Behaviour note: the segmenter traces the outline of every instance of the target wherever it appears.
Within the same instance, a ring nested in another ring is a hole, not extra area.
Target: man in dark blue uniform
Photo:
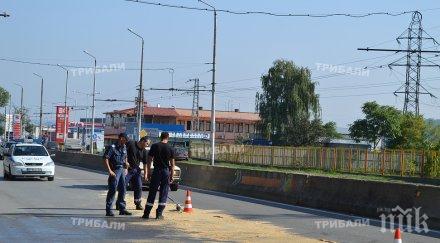
[[[113,203],[116,192],[116,189],[118,192],[118,197],[116,203],[120,215],[131,215],[131,213],[126,210],[125,200],[126,186],[125,180],[126,170],[127,166],[128,168],[126,145],[125,145],[128,139],[125,133],[121,133],[118,137],[118,142],[110,146],[104,154],[105,164],[109,174],[108,181],[108,191],[106,201],[106,216],[114,216],[111,208]]]
[[[127,151],[127,156],[129,165],[128,172],[126,178],[126,182],[129,183],[134,192],[134,202],[136,206],[136,210],[144,210],[141,204],[142,190],[142,183],[140,163],[146,164],[148,155],[146,148],[149,142],[148,137],[144,136],[138,142],[134,141],[130,141],[126,143]]]
[[[150,181],[149,193],[145,209],[142,218],[148,219],[151,211],[153,207],[157,191],[159,190],[159,205],[156,211],[156,219],[163,219],[163,211],[165,208],[167,200],[169,188],[169,184],[173,177],[175,164],[175,153],[173,148],[167,144],[170,135],[166,132],[161,132],[161,141],[152,145],[148,155],[148,160],[146,164],[144,164],[144,178]],[[154,169],[151,174],[151,164],[154,160]]]

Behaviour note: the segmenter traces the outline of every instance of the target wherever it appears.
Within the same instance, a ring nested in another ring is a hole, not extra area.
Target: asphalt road
[[[102,191],[106,189],[106,175],[102,173],[57,165],[55,181],[51,182],[37,179],[30,180],[5,181],[0,177],[0,242],[45,241],[132,241],[149,239],[153,241],[204,241],[171,229],[151,226],[147,229],[136,223],[141,220],[136,217],[116,217],[111,219],[104,217],[105,195]],[[218,210],[242,219],[249,220],[263,221],[284,228],[293,233],[302,235],[311,238],[340,242],[393,242],[393,236],[391,232],[380,233],[380,222],[371,220],[367,226],[345,227],[336,228],[322,227],[322,222],[335,222],[335,220],[354,220],[359,218],[324,211],[292,206],[226,194],[215,192],[200,190],[193,188],[193,206],[197,209]],[[440,233],[432,231],[427,235],[418,235],[403,232],[404,242],[440,242]],[[124,223],[124,228],[114,229],[103,229],[78,225],[79,219],[92,219],[102,224],[104,220],[115,227]],[[170,194],[179,201],[184,201],[184,192],[180,190]],[[132,200],[131,191],[126,200]],[[317,221],[321,222],[319,228]]]

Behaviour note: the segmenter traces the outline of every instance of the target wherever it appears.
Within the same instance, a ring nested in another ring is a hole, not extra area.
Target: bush
[[[431,177],[440,177],[440,157],[438,153],[436,152],[431,152],[427,154],[426,158],[426,162],[424,166],[424,176]]]

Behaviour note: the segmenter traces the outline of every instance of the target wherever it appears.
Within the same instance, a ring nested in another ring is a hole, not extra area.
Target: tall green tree
[[[426,147],[425,134],[425,122],[422,116],[417,116],[411,113],[404,114],[395,108],[390,106],[382,106],[374,102],[366,102],[362,108],[365,118],[357,120],[351,125],[349,129],[351,137],[357,141],[364,140],[368,141],[374,145],[374,148],[377,148],[378,143],[382,140],[387,148],[401,149],[420,149]]]
[[[430,119],[426,119],[425,122],[424,136],[424,140],[425,148],[428,149],[440,150],[440,120]]]
[[[256,94],[256,109],[259,113],[261,118],[260,129],[265,136],[270,139],[276,144],[283,145],[307,145],[315,143],[325,134],[325,130],[319,116],[320,108],[319,101],[319,97],[315,92],[316,83],[312,81],[310,69],[296,66],[292,61],[280,60],[276,60],[266,74],[261,77],[262,92]],[[331,124],[327,124],[326,129],[336,128]],[[335,129],[327,134],[336,133]]]
[[[10,95],[9,92],[2,87],[0,85],[0,107],[3,107],[7,105],[8,104]]]
[[[373,144],[374,150],[382,139],[394,139],[400,135],[400,120],[401,112],[395,108],[390,106],[381,106],[374,101],[372,102],[366,102],[363,106],[361,111],[365,114],[365,118],[356,120],[349,128],[350,136],[356,141],[365,140]]]
[[[425,139],[425,129],[426,127],[424,118],[421,116],[417,116],[411,113],[408,113],[401,115],[400,124],[400,133],[396,135],[395,139],[390,139],[388,142],[388,147],[396,149],[421,149],[425,148],[426,144]]]
[[[10,95],[9,92],[2,87],[0,85],[0,107],[5,107],[9,102]],[[0,134],[3,134],[4,132],[4,127],[5,119],[4,114],[1,114],[0,117]]]

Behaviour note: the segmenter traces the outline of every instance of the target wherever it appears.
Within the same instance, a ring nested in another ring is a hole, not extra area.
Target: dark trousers
[[[141,204],[142,192],[142,185],[141,170],[138,168],[134,168],[129,170],[128,169],[128,173],[125,180],[126,180],[127,183],[130,183],[132,190],[133,188],[134,194],[134,202],[136,205]]]
[[[121,210],[125,210],[126,206],[124,198],[125,198],[126,190],[126,185],[125,180],[124,169],[123,167],[119,167],[113,170],[116,175],[117,176],[109,176],[108,181],[108,191],[106,201],[106,212],[111,212],[112,205],[115,197],[116,191],[118,191],[118,195],[116,203],[118,206],[120,211]]]
[[[166,205],[168,195],[170,179],[170,172],[168,168],[155,168],[153,171],[149,188],[149,193],[145,209],[145,213],[148,214],[150,213],[155,201],[157,191],[159,191],[159,205],[156,211],[157,215],[161,215]]]

